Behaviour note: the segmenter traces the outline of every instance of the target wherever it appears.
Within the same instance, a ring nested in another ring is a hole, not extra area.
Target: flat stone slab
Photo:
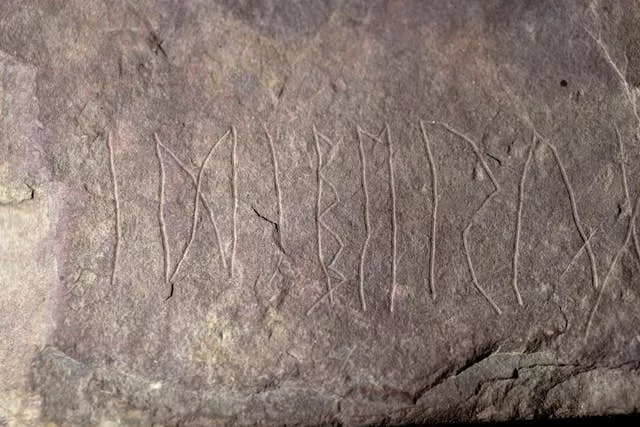
[[[597,6],[584,2],[451,3],[411,1],[191,2],[33,2],[0,3],[0,283],[3,287],[0,349],[0,425],[63,425],[362,424],[526,419],[634,413],[640,408],[639,241],[637,235],[640,165],[640,10],[630,1]]]

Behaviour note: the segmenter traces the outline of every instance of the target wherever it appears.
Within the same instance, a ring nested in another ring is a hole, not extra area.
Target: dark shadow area
[[[637,425],[640,420],[640,414],[631,414],[627,415],[601,416],[591,417],[556,419],[543,419],[535,420],[515,421],[476,423],[452,423],[430,424],[405,424],[406,426],[421,425],[427,425],[447,427],[528,427],[543,426],[547,427],[574,426],[594,426],[617,425]]]

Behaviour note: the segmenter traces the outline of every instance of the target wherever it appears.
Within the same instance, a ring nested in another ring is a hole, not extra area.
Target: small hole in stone
[[[568,84],[567,80],[562,79],[560,82],[560,86],[562,87],[566,87]]]

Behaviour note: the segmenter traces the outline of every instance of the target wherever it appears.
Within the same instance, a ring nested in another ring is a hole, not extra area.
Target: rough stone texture
[[[387,1],[36,1],[0,1],[0,309],[0,425],[82,425],[351,424],[499,420],[629,413],[640,409],[639,242],[635,227],[640,178],[640,6],[639,2]]]

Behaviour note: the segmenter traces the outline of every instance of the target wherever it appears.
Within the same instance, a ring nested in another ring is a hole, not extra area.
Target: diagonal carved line
[[[225,270],[227,269],[226,257],[223,250],[221,242],[219,230],[215,216],[208,202],[202,193],[200,198],[208,214],[214,228],[214,232],[221,258],[222,263]],[[193,186],[197,188],[197,178],[179,158],[175,154],[171,149],[162,143],[155,134],[156,141],[169,155],[176,163],[191,179]]]
[[[318,135],[315,126],[313,126],[314,140],[317,158],[317,174],[316,172],[317,184],[316,211],[316,223],[317,245],[317,254],[325,279],[330,302],[333,303],[333,295],[332,291],[331,280],[323,255],[321,227],[322,227],[321,220],[321,207],[323,183],[322,175],[321,171],[323,167],[322,153],[320,147]]]
[[[626,158],[624,148],[621,135],[616,124],[615,126],[615,130],[618,142],[621,160],[621,171],[622,175],[623,187],[625,197],[625,201],[627,209],[631,209],[631,201],[626,170]],[[636,256],[640,258],[640,244],[637,231],[636,225],[634,222],[632,225],[632,234],[635,252],[636,252]]]
[[[609,278],[611,273],[617,264],[621,255],[629,244],[633,233],[633,225],[637,217],[640,204],[640,194],[636,199],[632,214],[630,218],[625,238],[621,246],[612,261],[610,265],[604,280],[599,290],[597,298],[591,311],[585,328],[585,333],[584,340],[587,341],[589,336],[592,325],[603,295],[609,281]]]
[[[559,156],[559,154],[555,146],[543,138],[536,132],[536,135],[551,151],[555,161],[560,171],[570,202],[574,222],[581,238],[583,240],[590,264],[592,276],[592,281],[594,289],[599,289],[597,268],[594,254],[588,236],[585,232],[579,217],[576,201],[575,193],[570,182],[566,169]]]
[[[475,142],[467,136],[445,123],[431,121],[430,124],[444,128],[447,131],[467,142],[472,148],[474,152],[495,188],[493,192],[487,196],[481,205],[476,211],[463,231],[463,244],[468,267],[472,278],[473,283],[476,288],[492,307],[499,316],[503,313],[501,309],[479,283],[470,254],[470,250],[468,240],[468,236],[477,216],[490,202],[501,189],[491,170],[484,159]]]
[[[338,243],[339,247],[329,263],[328,268],[341,278],[344,280],[344,274],[335,268],[334,264],[344,249],[344,243],[340,236],[324,222],[323,217],[336,207],[341,201],[337,190],[334,184],[326,178],[322,170],[321,169],[320,174],[323,182],[328,185],[332,192],[334,199],[332,203],[320,213],[320,222],[323,227]],[[318,136],[326,142],[330,147],[330,154],[322,169],[325,169],[331,162],[337,153],[340,142],[331,145],[329,138],[318,132]]]
[[[202,180],[206,166],[215,149],[231,133],[228,130],[210,149],[202,165],[198,174],[194,204],[191,232],[189,240],[175,269],[171,277],[171,281],[173,281],[181,266],[184,261],[195,238],[198,219],[198,210],[201,191]]]

